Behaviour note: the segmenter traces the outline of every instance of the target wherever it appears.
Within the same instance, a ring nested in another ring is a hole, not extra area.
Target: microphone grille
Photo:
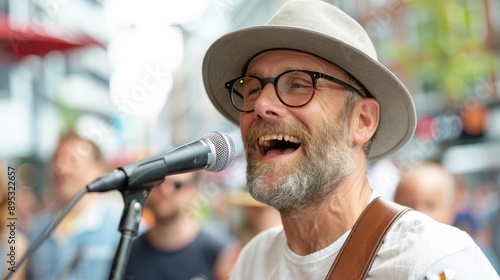
[[[233,139],[228,135],[222,132],[213,131],[208,133],[202,138],[212,143],[215,148],[214,163],[209,165],[211,166],[205,170],[213,172],[217,172],[221,171],[226,168],[232,164],[235,158],[236,153],[235,146]]]

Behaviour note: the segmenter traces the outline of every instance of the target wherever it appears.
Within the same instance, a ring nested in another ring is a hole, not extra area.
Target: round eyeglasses
[[[351,85],[343,81],[328,75],[318,72],[303,70],[290,70],[284,72],[273,78],[266,78],[262,79],[254,76],[245,76],[234,79],[225,83],[225,87],[229,92],[231,101],[234,107],[241,112],[250,112],[254,111],[254,106],[257,99],[267,83],[271,83],[275,86],[275,91],[280,101],[287,106],[292,107],[299,107],[304,106],[310,102],[314,96],[315,92],[317,79],[322,78],[344,87],[358,94],[362,97],[366,97],[360,91]]]

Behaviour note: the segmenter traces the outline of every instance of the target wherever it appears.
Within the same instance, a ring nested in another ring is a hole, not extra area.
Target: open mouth
[[[290,154],[297,150],[301,146],[300,140],[296,137],[291,135],[275,134],[264,135],[260,136],[258,140],[259,144],[259,149],[262,155],[266,156]]]

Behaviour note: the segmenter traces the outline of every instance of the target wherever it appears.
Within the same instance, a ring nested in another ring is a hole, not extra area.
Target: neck
[[[174,251],[183,248],[195,239],[199,232],[199,226],[196,218],[179,215],[177,217],[166,220],[157,220],[155,226],[146,233],[146,236],[149,241],[156,249],[166,251]]]
[[[372,190],[365,176],[356,178],[348,178],[336,189],[327,197],[322,199],[320,203],[309,206],[303,209],[298,213],[288,214],[281,213],[284,230],[288,241],[288,245],[292,251],[299,255],[307,255],[327,247],[353,227],[356,221],[370,201],[371,192]]]
[[[82,229],[81,220],[79,220],[83,215],[90,207],[94,207],[93,205],[96,198],[96,194],[92,193],[82,197],[73,207],[67,214],[59,226],[55,229],[54,234],[54,238],[58,240],[64,240],[76,232]],[[62,207],[66,207],[69,202],[59,201],[54,205],[58,210]]]
[[[97,193],[87,193],[76,203],[68,214],[68,216],[77,217],[89,207],[92,205],[96,198]],[[63,206],[61,207],[66,207],[66,205],[71,201],[69,200],[67,201],[62,202],[59,204]]]

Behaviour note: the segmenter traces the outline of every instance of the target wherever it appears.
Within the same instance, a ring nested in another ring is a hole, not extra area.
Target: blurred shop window
[[[461,138],[465,140],[470,139],[480,138],[484,136],[486,128],[489,111],[488,107],[482,102],[477,100],[466,102],[466,106],[463,107],[460,113],[461,118],[463,127]]]

